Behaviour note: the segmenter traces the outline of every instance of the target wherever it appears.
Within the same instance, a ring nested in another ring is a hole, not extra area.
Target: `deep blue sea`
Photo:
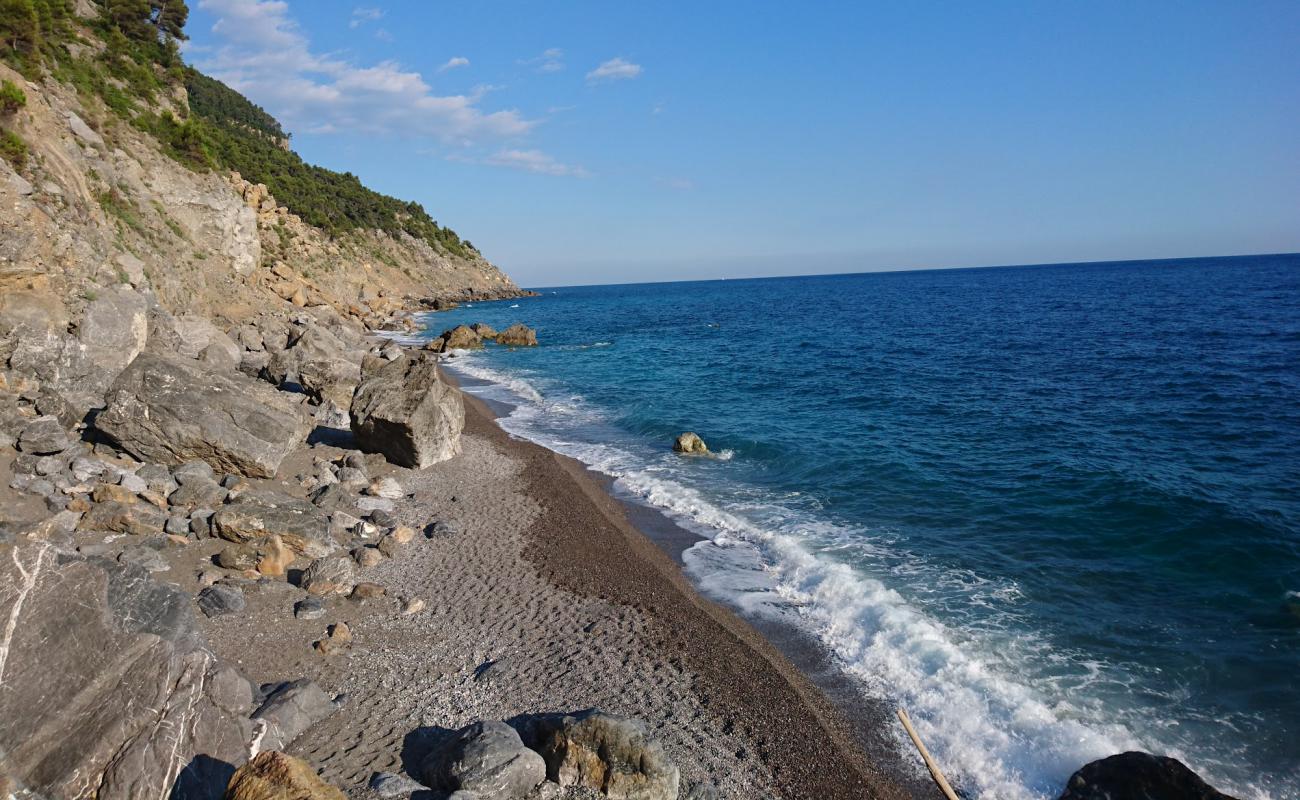
[[[473,390],[516,406],[503,426],[611,475],[619,492],[663,511],[706,539],[685,554],[687,570],[702,589],[753,614],[781,616],[814,632],[871,693],[901,702],[954,782],[980,798],[1052,798],[1086,761],[1134,748],[1178,756],[1222,789],[1246,798],[1300,798],[1300,255],[545,289],[541,298],[476,305],[429,316],[433,334],[464,321],[536,326],[542,346],[517,350],[494,347],[453,359],[454,371],[490,382]],[[676,433],[697,431],[720,457],[687,459],[669,451]]]

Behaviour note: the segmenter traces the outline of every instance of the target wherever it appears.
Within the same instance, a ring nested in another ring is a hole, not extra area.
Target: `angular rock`
[[[494,328],[484,323],[478,322],[469,327],[482,339],[494,339],[498,333]]]
[[[231,713],[213,697],[214,677],[223,667],[203,645],[188,595],[153,581],[143,569],[102,559],[61,553],[45,543],[16,546],[0,545],[0,619],[11,621],[0,654],[0,750],[4,771],[40,795],[52,798],[93,796],[105,800],[129,800],[144,797],[218,798],[231,765],[244,761],[253,729],[243,713]]]
[[[426,353],[402,358],[389,364],[364,381],[358,388],[351,405],[352,429],[362,450],[381,453],[392,463],[411,468],[423,468],[450,458],[461,451],[460,435],[464,425],[464,409],[460,394],[439,379],[436,360]]]
[[[1140,752],[1126,752],[1089,763],[1072,775],[1060,800],[1235,800],[1210,786],[1195,773],[1177,759]]]
[[[42,416],[33,420],[23,427],[17,439],[17,447],[21,452],[37,455],[48,455],[60,453],[71,447],[71,441],[61,422],[54,416]]]
[[[427,785],[448,790],[466,790],[487,797],[511,800],[524,797],[546,778],[548,768],[540,755],[525,746],[516,730],[501,721],[476,722],[463,729],[429,755],[421,765],[421,771]]]
[[[323,603],[319,598],[309,597],[295,603],[294,608],[294,614],[295,618],[305,620],[313,620],[322,618],[325,614],[326,609]]]
[[[703,440],[696,434],[692,432],[684,432],[678,436],[674,442],[673,447],[674,452],[686,454],[707,454],[709,451],[707,446]]]
[[[474,329],[464,325],[460,325],[443,333],[441,337],[443,341],[443,350],[458,349],[468,349],[482,346],[481,337]]]
[[[273,354],[267,364],[266,373],[276,383],[296,382],[308,393],[318,400],[327,400],[342,407],[347,407],[361,378],[361,353],[353,350],[321,324],[309,324],[303,332],[284,349]]]
[[[515,323],[496,335],[495,340],[498,344],[512,347],[527,346],[536,346],[538,343],[536,331],[520,323]]]
[[[426,787],[407,776],[386,772],[376,772],[371,778],[368,784],[370,789],[381,798],[409,798],[413,793],[425,791]]]
[[[197,481],[216,482],[216,474],[212,466],[203,461],[194,460],[185,462],[171,470],[171,477],[177,484],[184,485]]]
[[[356,582],[352,560],[345,556],[339,555],[316,559],[303,571],[300,586],[311,595],[318,596],[335,594],[345,595],[351,592]]]
[[[175,464],[199,458],[218,470],[257,477],[273,477],[284,457],[305,440],[311,422],[301,409],[272,388],[238,374],[215,373],[178,359],[144,352],[116,379],[107,396],[108,407],[96,418],[96,427],[124,450],[144,461]]]
[[[230,492],[213,480],[188,480],[170,493],[167,498],[169,503],[173,506],[184,508],[211,507],[222,504]]]
[[[260,557],[256,548],[245,544],[231,544],[221,550],[216,557],[217,564],[226,569],[241,571],[255,569],[259,563]]]
[[[680,781],[679,770],[668,758],[661,745],[649,738],[644,722],[597,711],[588,711],[575,715],[544,717],[534,722],[529,732],[530,742],[545,760],[548,778],[564,786],[579,786],[597,790],[614,800],[677,800]]]
[[[265,725],[261,746],[265,749],[280,749],[288,745],[315,723],[334,713],[338,706],[316,683],[307,679],[301,679],[271,687],[264,700],[252,715],[252,719]]]
[[[242,611],[246,606],[246,602],[243,592],[237,587],[222,585],[218,584],[205,588],[199,592],[196,599],[198,606],[207,617],[215,617]]]
[[[82,517],[78,525],[79,530],[125,533],[137,535],[148,535],[162,532],[166,523],[167,518],[165,513],[153,506],[139,503],[129,503],[116,500],[106,502],[96,503]]]
[[[309,501],[270,491],[245,492],[233,502],[221,508],[213,515],[212,524],[217,536],[232,542],[259,542],[277,534],[293,552],[312,558],[317,558],[331,554],[337,547],[329,534],[329,519],[326,513]]]
[[[232,777],[225,793],[225,800],[347,800],[343,792],[321,779],[314,769],[304,761],[277,751],[264,751],[238,769]]]

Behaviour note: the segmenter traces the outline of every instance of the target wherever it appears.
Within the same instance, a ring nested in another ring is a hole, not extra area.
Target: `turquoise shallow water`
[[[462,321],[536,326],[543,346],[529,350],[488,349],[453,360],[455,370],[490,382],[476,391],[517,405],[505,427],[575,457],[614,477],[619,491],[666,512],[707,539],[686,553],[687,569],[703,589],[752,613],[782,617],[814,631],[871,692],[906,703],[924,737],[968,793],[989,798],[1055,797],[1071,771],[1093,758],[1136,747],[1177,755],[1224,788],[1250,798],[1300,798],[1300,256],[1278,256],[549,289],[539,298],[457,309],[428,319],[435,333]],[[674,435],[687,429],[699,432],[722,457],[686,460],[667,451]]]

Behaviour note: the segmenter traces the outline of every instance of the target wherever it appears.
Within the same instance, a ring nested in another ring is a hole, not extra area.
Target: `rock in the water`
[[[428,756],[422,764],[422,774],[429,785],[449,790],[467,790],[486,797],[510,800],[524,797],[546,778],[547,767],[541,756],[525,747],[516,730],[502,722],[488,721],[475,723],[463,729]]]
[[[276,534],[294,552],[310,558],[317,558],[331,554],[337,547],[329,534],[329,519],[326,513],[309,501],[270,491],[244,493],[233,502],[221,508],[213,515],[212,524],[217,536],[232,542],[259,542]]]
[[[321,596],[334,594],[345,595],[351,592],[356,584],[352,560],[343,555],[315,559],[303,572],[300,586],[312,596]]]
[[[520,323],[516,323],[496,334],[495,340],[499,345],[514,346],[536,346],[538,343],[536,331]]]
[[[278,749],[288,745],[312,725],[333,713],[339,707],[315,682],[305,679],[273,686],[262,703],[252,715],[252,719],[267,725],[261,742],[263,748]]]
[[[498,332],[488,324],[478,322],[469,327],[482,339],[495,339]]]
[[[52,798],[92,796],[106,800],[129,800],[144,797],[218,798],[232,765],[246,759],[253,731],[245,708],[230,710],[229,676],[216,680],[224,668],[203,644],[189,595],[154,581],[140,567],[63,553],[44,543],[16,546],[0,545],[0,618],[10,621],[0,654],[0,750],[4,771],[40,795]]]
[[[1060,800],[1235,800],[1229,796],[1217,791],[1177,759],[1140,752],[1127,752],[1089,763],[1072,775]]]
[[[698,435],[693,432],[686,432],[679,435],[674,442],[673,449],[676,452],[686,454],[707,454],[709,451],[707,445]]]
[[[304,761],[277,751],[264,751],[238,769],[232,777],[225,794],[225,800],[346,800],[346,796],[340,790],[321,779],[314,769]]]
[[[563,786],[579,786],[598,790],[614,800],[677,800],[680,778],[678,768],[669,760],[661,745],[651,739],[641,721],[593,711],[575,715],[544,717],[534,722],[529,732],[531,745],[540,752],[546,763],[547,777]]]
[[[207,617],[215,617],[242,611],[246,606],[246,602],[243,592],[235,586],[214,585],[201,590],[196,599],[199,607]]]
[[[461,395],[438,378],[436,359],[423,353],[394,360],[361,383],[353,399],[351,407],[352,429],[362,450],[383,453],[392,463],[411,468],[424,468],[457,455],[461,450],[460,435],[464,425],[464,411]]]
[[[283,458],[305,440],[311,422],[301,409],[273,388],[235,373],[226,374],[208,371],[194,363],[144,352],[119,376],[107,394],[107,407],[96,419],[96,427],[125,450],[143,461],[176,464],[199,458],[220,471],[259,477],[273,478]]]
[[[441,337],[443,341],[443,351],[454,349],[467,349],[482,346],[480,335],[473,329],[464,325],[460,325],[443,333]]]
[[[54,416],[42,416],[31,421],[23,428],[17,438],[17,446],[20,451],[36,455],[49,455],[63,452],[71,446],[71,442],[59,419]]]

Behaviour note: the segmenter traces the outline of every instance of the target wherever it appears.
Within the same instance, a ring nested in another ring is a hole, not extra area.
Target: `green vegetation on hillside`
[[[289,137],[270,114],[221,82],[183,65],[177,45],[189,14],[185,0],[96,0],[102,12],[95,20],[78,19],[72,12],[72,0],[0,0],[0,59],[34,80],[46,71],[86,95],[100,98],[108,108],[138,129],[155,136],[169,155],[194,170],[235,170],[249,180],[265,184],[280,203],[309,223],[335,235],[361,229],[378,229],[391,234],[406,233],[444,251],[463,256],[475,255],[474,247],[451,230],[438,225],[419,204],[399,200],[367,189],[356,176],[308,164],[284,146]],[[181,117],[158,106],[182,84],[187,89],[190,113]],[[26,149],[15,135],[5,134],[0,151],[6,159],[26,158]]]

